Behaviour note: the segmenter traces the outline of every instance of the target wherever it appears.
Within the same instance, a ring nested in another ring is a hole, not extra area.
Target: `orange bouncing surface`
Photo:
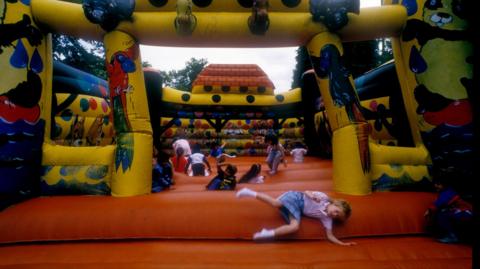
[[[272,242],[258,243],[251,240],[252,234],[264,228],[272,228],[280,225],[284,222],[276,210],[254,199],[236,199],[234,191],[206,191],[205,186],[216,173],[215,167],[210,177],[189,177],[183,174],[175,174],[176,183],[171,189],[156,194],[124,198],[105,196],[61,196],[36,198],[8,208],[0,212],[0,268],[375,268],[471,268],[471,247],[463,244],[440,244],[425,234],[423,212],[437,196],[433,193],[411,192],[386,192],[363,196],[352,196],[335,193],[333,189],[331,161],[307,156],[304,163],[292,163],[290,157],[287,169],[281,165],[277,175],[268,176],[264,157],[238,157],[227,161],[238,166],[237,180],[256,162],[262,163],[263,172],[266,177],[264,184],[237,184],[237,190],[246,187],[276,196],[288,190],[318,190],[349,201],[352,207],[352,217],[343,225],[334,227],[334,232],[339,238],[357,242],[356,246],[346,247],[338,246],[326,241],[321,224],[312,219],[303,218],[300,230],[295,234],[283,239]],[[214,168],[214,159],[209,161]]]

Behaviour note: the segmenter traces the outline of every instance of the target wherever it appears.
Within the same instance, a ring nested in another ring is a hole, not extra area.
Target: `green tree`
[[[353,78],[357,78],[357,77],[362,75],[366,72],[377,67],[382,64],[392,59],[393,59],[393,52],[391,46],[391,40],[382,38],[378,39],[365,41],[345,43],[343,45],[344,49],[344,53],[345,65],[348,67],[352,74]]]
[[[390,39],[386,38],[382,38],[380,39],[370,40],[366,41],[345,43],[343,44],[345,65],[349,68],[354,78],[359,76],[372,69],[377,67],[393,58],[393,53]],[[297,49],[296,64],[293,74],[292,88],[298,87],[301,83],[301,77],[304,72],[309,69],[312,68],[307,49],[302,46]]]
[[[296,64],[295,68],[293,72],[293,78],[291,87],[294,88],[300,87],[301,84],[302,74],[306,71],[312,68],[311,62],[309,57],[308,52],[305,46],[301,46],[297,48]]]
[[[148,67],[152,67],[152,64],[147,61],[142,61],[142,67],[144,68]]]
[[[102,42],[90,40],[85,40],[65,35],[53,34],[52,42],[53,44],[53,59],[97,76],[104,79],[107,77],[104,58],[105,56],[105,51]]]
[[[178,70],[171,70],[167,72],[161,71],[162,76],[164,84],[171,87],[179,90],[186,91],[190,92],[192,88],[192,84],[198,75],[204,68],[208,64],[207,60],[203,58],[199,59],[192,58],[185,63],[185,68]]]

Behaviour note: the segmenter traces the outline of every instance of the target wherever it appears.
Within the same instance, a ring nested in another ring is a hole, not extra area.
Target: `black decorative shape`
[[[213,0],[193,0],[193,2],[196,6],[201,7],[206,7],[210,5],[212,1]]]
[[[40,45],[42,40],[43,36],[40,30],[36,28],[32,25],[31,19],[28,15],[24,14],[21,20],[15,23],[9,24],[0,24],[0,54],[3,52],[2,47],[12,46],[14,41],[22,38],[26,38],[31,46],[36,46]]]
[[[167,4],[168,2],[168,0],[149,0],[150,4],[156,7],[161,7]]]
[[[266,87],[262,86],[259,86],[257,89],[258,93],[265,93],[266,91]]]
[[[331,31],[336,31],[340,29],[346,25],[348,21],[347,13],[349,12],[358,14],[360,9],[360,4],[359,0],[310,0],[310,12],[312,16],[313,21],[320,22],[324,23],[327,28]]]
[[[211,92],[213,90],[213,86],[209,85],[205,85],[204,87],[204,91],[207,92]]]
[[[230,86],[222,86],[221,89],[223,92],[229,92],[230,90]]]
[[[213,95],[212,97],[212,101],[216,103],[220,102],[221,101],[221,97],[218,95]]]
[[[21,82],[14,88],[10,90],[4,94],[1,94],[8,97],[9,101],[14,105],[29,108],[31,108],[38,104],[40,100],[42,91],[42,86],[41,79],[33,70],[28,70],[27,75],[27,80]]]
[[[110,31],[116,28],[119,23],[123,20],[131,21],[131,17],[133,13],[135,6],[135,0],[107,0],[109,1],[101,0],[84,0],[82,5],[86,18],[91,22],[95,24],[99,24],[105,31]]]
[[[242,7],[247,8],[251,8],[253,5],[254,0],[237,0],[237,1]]]
[[[248,19],[248,25],[251,33],[257,35],[264,35],[268,29],[269,27],[270,22],[268,14],[268,8],[269,4],[268,0],[254,0],[252,8],[252,14]]]
[[[247,95],[249,96],[246,96],[246,101],[249,103],[253,103],[255,101],[255,97],[251,95]]]
[[[190,95],[185,93],[184,95],[183,93],[181,97],[184,102],[188,102],[190,99]]]
[[[280,95],[276,95],[275,98],[278,102],[282,102],[286,99],[285,98],[284,96],[279,94]]]
[[[239,90],[241,94],[242,93],[247,93],[248,91],[248,86],[240,86]]]
[[[300,4],[301,0],[282,0],[282,3],[286,6],[290,8],[292,8],[298,6]]]

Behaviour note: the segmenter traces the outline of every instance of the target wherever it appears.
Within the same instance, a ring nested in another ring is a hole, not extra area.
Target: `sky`
[[[207,60],[209,64],[257,64],[267,75],[275,85],[275,93],[287,91],[291,88],[293,73],[296,63],[295,59],[297,47],[271,48],[210,48],[185,48],[150,46],[140,45],[142,61],[146,61],[150,63],[154,69],[165,71],[184,69],[186,63],[192,58],[200,59],[202,58]],[[361,0],[361,7],[380,6],[380,0]]]

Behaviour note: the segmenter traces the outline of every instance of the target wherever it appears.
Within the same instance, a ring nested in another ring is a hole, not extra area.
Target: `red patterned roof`
[[[207,86],[219,85],[224,86],[238,86],[261,87],[274,89],[274,85],[263,70],[257,64],[210,64],[202,70],[193,83],[192,86],[198,86],[202,85]]]

